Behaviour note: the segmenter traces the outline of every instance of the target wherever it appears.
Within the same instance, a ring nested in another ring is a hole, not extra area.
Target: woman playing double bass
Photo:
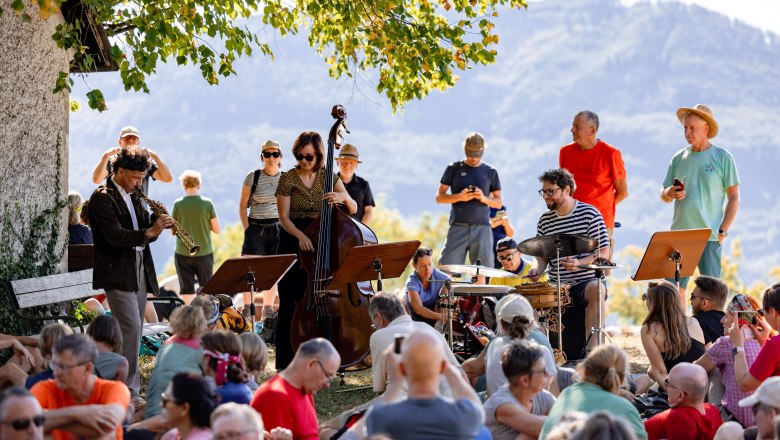
[[[333,179],[334,192],[324,193],[325,171],[323,164],[325,159],[322,137],[317,132],[303,132],[298,136],[293,145],[292,152],[298,164],[280,178],[276,193],[279,218],[283,229],[280,237],[279,254],[297,254],[299,259],[285,275],[279,283],[280,306],[278,313],[276,340],[276,370],[284,369],[293,358],[294,353],[290,339],[290,330],[296,301],[302,298],[307,288],[307,276],[300,266],[301,253],[316,251],[311,241],[303,231],[320,216],[322,200],[327,200],[332,204],[344,204],[352,215],[357,211],[357,205],[347,192],[343,184],[335,174],[326,177]]]

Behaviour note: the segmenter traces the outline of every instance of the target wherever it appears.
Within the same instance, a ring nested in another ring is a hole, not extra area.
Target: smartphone
[[[753,311],[738,311],[738,319],[745,321],[746,323],[753,324],[755,325],[756,321],[757,312]]]
[[[467,188],[468,192],[474,192],[476,188],[474,185],[469,185]]]
[[[677,178],[674,179],[673,184],[674,186],[678,187],[678,191],[683,191],[685,187],[685,176],[684,176],[682,181],[681,181]]]
[[[395,337],[394,353],[399,354],[401,353],[402,340],[403,341],[405,337],[405,335],[400,334],[396,334]]]

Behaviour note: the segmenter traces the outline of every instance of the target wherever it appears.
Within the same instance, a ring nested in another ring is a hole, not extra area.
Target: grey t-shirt
[[[496,420],[495,414],[498,408],[505,404],[509,404],[516,405],[523,408],[513,395],[506,384],[498,389],[484,404],[485,416],[486,420],[485,424],[490,431],[494,440],[514,440],[519,433],[511,427]],[[556,400],[553,394],[546,390],[542,390],[532,398],[532,414],[546,417]]]
[[[249,218],[261,220],[278,218],[277,201],[275,194],[281,174],[280,172],[273,176],[270,176],[261,171],[259,174],[256,188],[254,194],[250,194],[249,205]],[[243,184],[251,190],[254,178],[254,171],[250,171],[245,178]]]
[[[501,336],[493,339],[486,348],[488,350],[485,357],[487,391],[488,397],[497,391],[499,387],[507,383],[508,381],[502,370],[501,363],[501,356],[504,350],[511,344],[512,340],[509,336]],[[550,376],[556,375],[555,361],[551,352],[543,346],[543,357],[545,365],[545,369]]]
[[[436,439],[452,439],[473,440],[481,430],[483,422],[483,410],[477,403],[467,399],[454,400],[446,398],[438,397],[431,399],[409,399],[396,403],[378,403],[371,407],[366,416],[366,429],[368,435],[383,433],[394,439],[413,439],[417,440]]]

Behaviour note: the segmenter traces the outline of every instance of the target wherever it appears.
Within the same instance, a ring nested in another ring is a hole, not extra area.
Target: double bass
[[[340,371],[365,369],[370,367],[370,352],[369,339],[373,331],[368,309],[369,301],[374,292],[370,281],[334,284],[330,282],[352,247],[378,243],[377,237],[371,229],[354,218],[340,205],[333,206],[327,200],[323,200],[319,219],[313,222],[304,232],[311,241],[315,249],[314,253],[301,253],[301,267],[308,276],[307,288],[302,299],[296,302],[290,336],[293,349],[309,339],[320,337],[327,339],[334,345],[341,357]],[[346,128],[346,110],[342,105],[335,105],[331,114],[336,120],[329,133],[328,140],[328,149],[325,159],[325,193],[332,192],[334,188],[333,175],[334,150],[340,147]]]

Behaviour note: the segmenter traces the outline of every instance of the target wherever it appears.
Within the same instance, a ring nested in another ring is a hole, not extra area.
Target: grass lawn
[[[371,400],[374,396],[371,386],[372,382],[371,369],[358,372],[346,373],[343,385],[339,378],[335,379],[331,387],[318,393],[315,397],[315,403],[319,421],[323,422],[334,417],[342,412]],[[628,354],[631,362],[630,371],[634,373],[644,373],[648,369],[649,363],[643,350],[640,339],[636,337],[612,337],[612,343],[624,349]],[[154,364],[154,356],[140,356],[140,366],[142,387],[141,394],[145,395],[146,389]],[[269,361],[263,374],[257,378],[260,384],[274,375],[275,350],[270,346],[269,351]]]

